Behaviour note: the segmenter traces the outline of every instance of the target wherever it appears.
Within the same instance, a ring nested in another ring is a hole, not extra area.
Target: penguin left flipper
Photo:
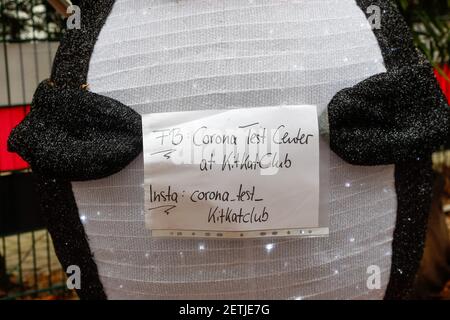
[[[450,130],[450,111],[445,98],[440,90],[431,67],[428,63],[417,65],[401,67],[371,77],[359,83],[353,87],[344,89],[336,94],[328,106],[330,129],[330,146],[333,151],[347,162],[356,165],[380,165],[393,164],[413,160],[430,154],[441,146],[449,138]]]
[[[79,181],[103,178],[121,170],[133,160],[142,150],[141,117],[135,111],[116,100],[78,88],[56,87],[51,81],[43,81],[38,87],[34,96],[30,113],[26,117],[11,133],[8,143],[8,150],[16,152],[29,162],[35,172],[50,178],[62,179],[68,181]]]

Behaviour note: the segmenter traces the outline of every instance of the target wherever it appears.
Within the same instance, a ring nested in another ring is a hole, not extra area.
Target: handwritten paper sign
[[[328,233],[328,229],[319,224],[319,136],[316,106],[298,106],[267,107],[255,108],[143,114],[145,215],[146,226],[154,236],[217,237],[255,237],[268,236],[323,235]]]

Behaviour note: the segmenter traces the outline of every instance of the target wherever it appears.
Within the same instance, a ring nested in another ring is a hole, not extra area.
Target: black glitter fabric
[[[44,81],[38,87],[33,99],[31,111],[24,120],[13,130],[9,139],[9,150],[18,153],[29,162],[34,172],[53,178],[59,178],[71,181],[90,180],[105,177],[120,171],[136,157],[142,151],[141,117],[135,111],[116,100],[78,88],[74,89],[67,87],[60,88],[50,84],[49,81]]]
[[[433,174],[431,157],[427,156],[416,161],[407,162],[396,165],[395,172],[396,189],[398,202],[396,225],[394,233],[392,246],[393,250],[390,279],[385,296],[385,300],[402,300],[409,299],[411,294],[415,277],[418,271],[423,254],[429,213],[431,209],[431,204],[433,185]]]
[[[425,64],[412,67],[408,66],[373,76],[351,88],[340,91],[329,104],[330,146],[333,151],[349,163],[357,165],[383,165],[413,160],[430,154],[444,144],[450,131],[450,111],[444,98],[438,93],[439,88],[432,69],[429,65]]]
[[[351,110],[352,104],[348,99],[352,99],[354,104],[370,114],[374,118],[371,126],[367,116],[356,115],[356,111],[345,110],[344,116],[332,111],[334,119],[330,119],[330,133],[332,137],[336,151],[351,162],[361,164],[395,163],[395,179],[398,205],[396,226],[393,237],[393,249],[391,273],[385,299],[406,299],[410,297],[412,287],[423,253],[428,216],[431,205],[432,181],[431,151],[442,142],[449,139],[449,110],[444,97],[439,88],[429,65],[415,48],[407,26],[397,9],[389,0],[357,0],[358,4],[368,17],[374,12],[366,12],[370,6],[375,5],[381,9],[381,29],[374,31],[382,51],[387,73],[373,77],[350,89],[345,90],[334,99],[334,103],[339,100]],[[345,113],[355,113],[355,120],[358,124],[348,123],[354,128],[340,131],[341,124],[349,121]],[[336,146],[336,140],[352,142],[348,137],[340,137],[341,133],[354,136],[356,143],[352,146]],[[373,141],[363,132],[363,128],[371,130],[384,144]],[[369,150],[361,144],[363,140],[375,149]],[[369,160],[357,146],[374,157]],[[398,121],[398,127],[393,127],[392,116]],[[365,94],[368,104],[360,100]],[[392,128],[392,133],[388,132],[384,126]],[[385,79],[386,85],[381,84],[380,79]],[[343,107],[335,105],[330,109]],[[395,150],[396,143],[399,150]],[[407,154],[408,149],[412,154]]]
[[[99,300],[105,300],[106,296],[104,292],[103,287],[98,277],[97,267],[93,260],[92,256],[83,226],[79,218],[78,212],[70,183],[38,176],[38,187],[42,192],[42,209],[49,233],[51,234],[54,245],[55,251],[63,267],[67,269],[68,266],[75,265],[80,267],[81,276],[80,281],[81,287],[77,292],[80,299]]]
[[[81,24],[81,29],[67,29],[59,47],[53,63],[51,78],[55,83],[57,87],[64,87],[77,88],[86,83],[89,67],[89,61],[100,31],[114,3],[114,0],[82,0],[77,3],[80,8]]]
[[[48,88],[44,82],[38,89],[37,96],[42,92],[48,92],[50,96],[37,99],[53,101],[51,106],[40,102],[34,104],[36,108],[27,120],[29,128],[49,125],[48,128],[37,129],[42,138],[45,137],[45,142],[51,145],[56,144],[49,137],[59,140],[63,139],[57,133],[70,136],[70,141],[79,145],[82,140],[87,138],[89,134],[79,131],[82,129],[97,137],[102,134],[102,129],[91,127],[99,125],[105,129],[102,123],[103,119],[94,119],[96,112],[102,115],[106,112],[106,120],[112,124],[117,123],[115,119],[107,118],[113,114],[128,114],[130,111],[122,111],[123,107],[102,98],[85,92],[80,92],[80,85],[85,84],[91,55],[98,35],[114,3],[114,0],[102,0],[90,1],[86,0],[77,2],[80,7],[82,15],[82,24],[80,30],[67,30],[62,40],[54,61],[52,73],[52,78],[55,88]],[[45,175],[37,175],[41,205],[47,222],[47,227],[52,237],[57,255],[64,269],[72,265],[79,266],[81,273],[81,288],[76,290],[81,299],[98,300],[103,300],[107,298],[98,275],[97,267],[94,261],[78,211],[70,183],[67,178],[54,179]],[[67,111],[76,117],[78,122],[84,119],[90,119],[80,128],[76,128],[78,135],[67,131],[69,124],[64,125],[61,121],[64,117],[70,124],[72,119],[64,115],[51,113],[59,113],[51,109],[52,105],[62,111],[70,105],[75,109]],[[89,169],[91,165],[86,163],[81,156],[74,159],[58,159],[66,163],[71,163],[73,168],[78,168],[72,164],[80,160],[88,170],[67,175],[87,178],[87,175],[101,176],[108,170],[98,169],[94,172]],[[66,97],[71,97],[82,102],[92,96],[100,105],[93,105],[92,100],[85,106],[67,101],[56,101],[58,94],[52,90],[61,90],[61,94]],[[18,148],[25,145],[38,137],[23,137],[16,134],[15,138],[11,138],[11,148]],[[57,175],[67,169],[50,166],[48,170]],[[90,151],[94,153],[95,141],[87,139],[85,143],[89,146]],[[38,162],[38,167],[45,168],[45,164],[40,164],[38,157],[34,159],[31,153],[26,157],[31,157],[32,162]],[[132,128],[124,128],[127,135],[137,128],[131,123]],[[112,109],[110,114],[100,108],[108,105]],[[76,111],[88,111],[88,115],[75,115]],[[45,146],[36,147],[29,145],[34,150],[45,150]],[[48,120],[53,118],[60,123],[52,125]],[[64,148],[59,153],[72,157]],[[54,158],[50,161],[56,161],[57,156],[42,155],[40,156]],[[44,133],[45,129],[58,132]],[[87,105],[97,110],[87,110]],[[33,131],[28,131],[28,135],[34,135]],[[102,141],[97,141],[97,145],[103,145]],[[124,133],[116,132],[119,137]],[[110,159],[115,158],[110,155]]]

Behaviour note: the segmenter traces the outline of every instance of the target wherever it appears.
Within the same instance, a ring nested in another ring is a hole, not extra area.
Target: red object
[[[0,171],[9,171],[20,170],[25,169],[29,167],[28,163],[24,161],[21,157],[14,153],[7,152],[7,140],[12,129],[21,122],[30,109],[30,106],[17,106],[15,107],[0,107]]]
[[[446,77],[438,72],[436,71],[435,70],[436,77],[441,87],[449,102],[450,104],[450,66],[448,65],[447,65],[442,68],[442,69],[446,75]]]

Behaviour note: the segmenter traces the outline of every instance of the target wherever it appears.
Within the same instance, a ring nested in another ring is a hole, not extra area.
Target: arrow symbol
[[[166,159],[170,159],[171,154],[177,150],[175,149],[167,149],[169,150],[164,150],[155,152],[150,155],[152,155],[161,154],[159,153],[164,153],[164,155],[163,155]]]
[[[163,206],[153,207],[155,208],[151,208],[147,209],[150,211],[155,210],[161,210],[167,215],[169,215],[169,211],[175,208],[177,206],[175,205],[161,205]]]

